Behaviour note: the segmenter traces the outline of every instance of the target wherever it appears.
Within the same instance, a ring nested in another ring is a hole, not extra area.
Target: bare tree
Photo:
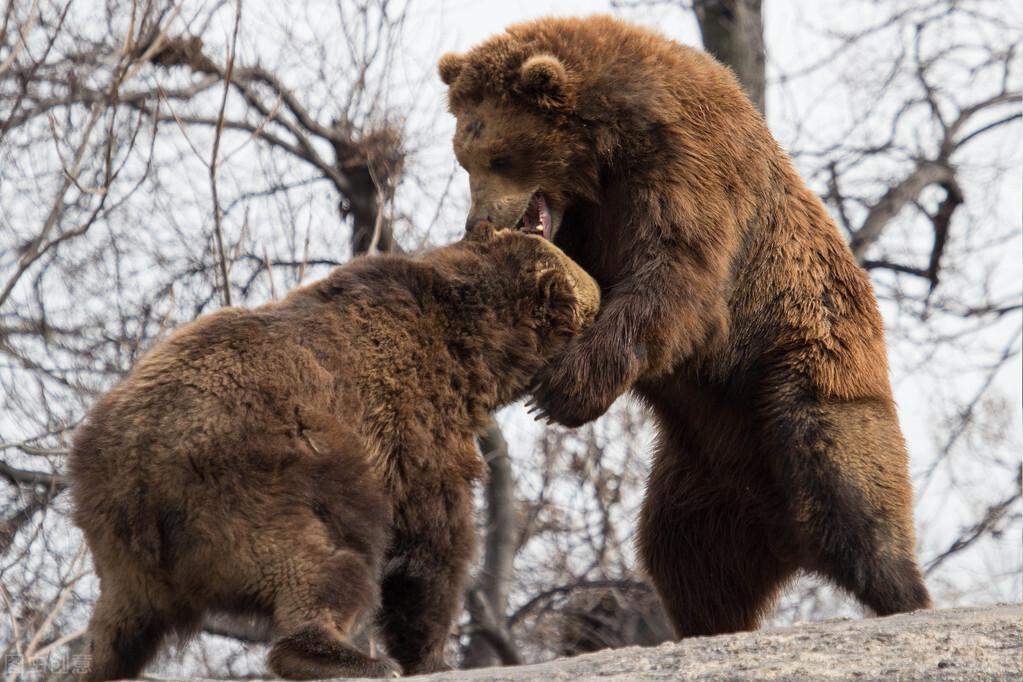
[[[328,54],[321,40],[302,50],[300,18],[262,13],[256,21],[270,20],[287,51],[250,57],[243,4],[110,1],[99,7],[45,0],[29,3],[7,2],[0,27],[0,198],[3,241],[0,286],[0,377],[5,409],[0,425],[0,475],[7,485],[0,524],[0,569],[9,619],[3,620],[0,653],[18,656],[27,670],[79,638],[95,583],[75,562],[81,538],[68,530],[62,470],[67,438],[92,398],[127,369],[139,352],[178,323],[221,303],[260,301],[298,283],[311,271],[343,262],[349,253],[393,250],[399,215],[393,202],[404,159],[402,120],[386,108],[386,76],[403,28],[406,7],[386,2],[338,3],[335,20],[345,29]],[[215,620],[209,630],[245,639],[264,639],[265,627]],[[333,226],[320,232],[308,204],[334,201]]]
[[[92,400],[172,327],[220,305],[260,303],[359,254],[418,249],[458,233],[458,225],[444,226],[446,200],[460,201],[449,165],[430,167],[442,103],[418,97],[416,79],[433,78],[429,64],[413,79],[397,67],[409,24],[409,7],[393,0],[301,4],[138,0],[74,3],[69,0],[9,0],[0,14],[0,478],[0,654],[71,671],[96,586],[78,535],[68,523],[63,458],[71,432]],[[928,414],[934,450],[915,460],[922,560],[939,603],[955,603],[978,594],[1018,598],[1018,540],[1021,524],[1018,409],[1003,393],[1007,373],[1020,366],[1019,200],[1004,193],[1019,175],[1019,30],[996,0],[835,3],[817,25],[796,27],[814,38],[815,51],[794,63],[771,40],[772,18],[792,6],[752,0],[655,3],[695,22],[707,49],[731,65],[803,172],[829,206],[875,286],[886,316],[897,382],[926,378],[935,393]],[[480,497],[481,558],[452,647],[466,665],[508,664],[632,643],[652,643],[670,636],[632,552],[633,525],[642,495],[651,433],[642,406],[623,400],[605,418],[576,432],[530,426],[512,409],[480,441],[491,475]],[[243,676],[258,673],[266,625],[216,618],[171,668],[180,674]],[[837,594],[804,580],[782,602],[778,620],[834,615],[848,608]],[[655,0],[619,2],[622,15],[641,18]],[[437,112],[415,114],[420,99]]]
[[[481,450],[487,462],[489,474],[484,505],[486,522],[483,559],[476,583],[469,588],[467,596],[467,608],[469,616],[468,639],[461,655],[464,667],[485,667],[499,662],[506,665],[521,663],[521,658],[504,618],[508,608],[509,593],[512,586],[514,561],[518,546],[518,524],[514,475],[507,442],[496,423],[490,426],[480,441]]]

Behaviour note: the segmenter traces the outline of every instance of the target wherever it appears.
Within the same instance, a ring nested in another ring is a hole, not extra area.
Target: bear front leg
[[[569,427],[578,427],[604,414],[615,400],[626,391],[639,376],[645,351],[643,347],[624,348],[612,337],[619,333],[608,324],[601,328],[572,340],[563,352],[538,372],[532,392],[533,397],[531,401],[539,418],[545,418]]]
[[[639,378],[656,376],[670,370],[710,342],[727,327],[727,301],[722,295],[730,261],[729,249],[716,248],[694,237],[684,252],[671,239],[630,254],[619,280],[608,288],[596,321],[538,373],[532,399],[541,415],[568,427],[577,427],[599,417]],[[682,228],[664,226],[652,232],[668,235],[680,232]]]
[[[460,608],[467,573],[474,546],[474,529],[471,523],[472,513],[468,492],[458,494],[459,500],[453,501],[442,491],[438,497],[445,498],[444,521],[429,518],[434,505],[424,504],[416,510],[418,521],[413,527],[400,530],[396,535],[392,552],[385,568],[382,584],[382,605],[377,619],[387,652],[400,663],[406,675],[431,673],[450,669],[444,659],[444,651],[449,633]]]
[[[532,399],[542,415],[567,426],[579,426],[601,415],[639,378],[649,378],[667,372],[705,347],[728,328],[728,309],[724,294],[737,226],[695,215],[685,223],[700,226],[700,230],[679,225],[631,225],[630,230],[647,233],[651,241],[633,245],[633,251],[625,257],[616,281],[607,287],[601,309],[591,327],[569,342],[565,350],[538,373]],[[708,225],[716,225],[718,233],[711,238],[706,234]]]

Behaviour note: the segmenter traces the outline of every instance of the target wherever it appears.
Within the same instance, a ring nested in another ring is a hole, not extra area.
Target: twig
[[[16,59],[18,55],[27,43],[27,35],[35,23],[38,19],[38,0],[33,0],[32,4],[29,10],[28,20],[18,28],[18,32],[19,36],[18,40],[5,60],[0,65],[0,76],[9,69]]]
[[[30,662],[43,653],[59,643],[60,639],[39,651],[36,650],[43,636],[49,629],[74,586],[88,572],[83,569],[78,571],[75,575],[67,580],[44,621],[39,627],[26,648],[24,654],[24,662]],[[81,564],[85,556],[85,546],[83,542],[69,567],[69,573]]]
[[[75,153],[70,173],[65,173],[64,180],[54,199],[52,207],[37,238],[32,243],[20,260],[18,266],[0,294],[0,307],[6,302],[17,283],[28,268],[52,247],[55,242],[44,243],[48,236],[63,214],[64,198],[77,177],[91,137],[96,124],[106,107],[97,104],[93,109],[83,132],[81,142]]]
[[[16,653],[21,657],[23,650],[21,643],[21,635],[18,620],[15,614],[14,609],[13,602],[7,589],[1,582],[0,584],[0,596],[8,613],[11,624],[11,634]]]
[[[623,579],[621,580],[580,580],[570,584],[556,587],[546,590],[534,596],[509,616],[508,623],[510,627],[515,625],[540,603],[548,599],[582,589],[604,588],[627,589],[650,591],[650,586],[643,582],[632,580]]]
[[[224,86],[217,121],[209,169],[213,206],[216,244],[218,253],[219,269],[222,282],[222,296],[223,306],[232,306],[228,269],[224,241],[217,181],[218,155],[224,124],[227,99],[230,88],[235,59],[241,12],[241,0],[236,0],[236,12],[232,38],[224,80]]]
[[[962,532],[958,538],[944,551],[925,564],[924,574],[929,575],[951,557],[972,545],[986,534],[994,531],[995,526],[1008,512],[1011,507],[1020,500],[1023,492],[1023,485],[1005,499],[988,507],[980,521]],[[1017,480],[1023,480],[1023,467],[1017,475]]]

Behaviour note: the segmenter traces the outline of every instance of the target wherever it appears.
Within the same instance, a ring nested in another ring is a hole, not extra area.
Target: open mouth
[[[547,241],[552,239],[553,222],[550,209],[542,192],[537,191],[532,196],[523,214],[517,223],[515,228],[531,234],[542,235]]]

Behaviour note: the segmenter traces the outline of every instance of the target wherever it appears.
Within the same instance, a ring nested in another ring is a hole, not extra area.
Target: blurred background
[[[453,124],[434,65],[442,52],[466,49],[509,24],[550,14],[612,13],[711,52],[732,67],[871,275],[887,324],[893,382],[909,446],[916,493],[918,552],[937,607],[1021,600],[1023,557],[1021,510],[1021,305],[1023,273],[1020,5],[999,0],[659,0],[506,2],[362,0],[279,2],[256,0],[7,0],[0,13],[0,671],[7,678],[46,679],[75,668],[97,586],[80,534],[69,522],[64,459],[71,432],[94,400],[173,327],[224,305],[260,305],[364,252],[414,252],[459,238],[468,202],[466,179],[449,150]],[[624,398],[601,420],[576,431],[538,426],[516,405],[501,412],[480,443],[492,474],[479,496],[480,555],[451,644],[451,661],[466,666],[530,662],[607,647],[661,642],[671,634],[636,561],[632,539],[653,436],[642,406]],[[150,669],[153,674],[237,678],[264,674],[266,624],[211,617],[198,637],[173,647]],[[785,592],[769,624],[864,614],[846,597],[806,575]]]

